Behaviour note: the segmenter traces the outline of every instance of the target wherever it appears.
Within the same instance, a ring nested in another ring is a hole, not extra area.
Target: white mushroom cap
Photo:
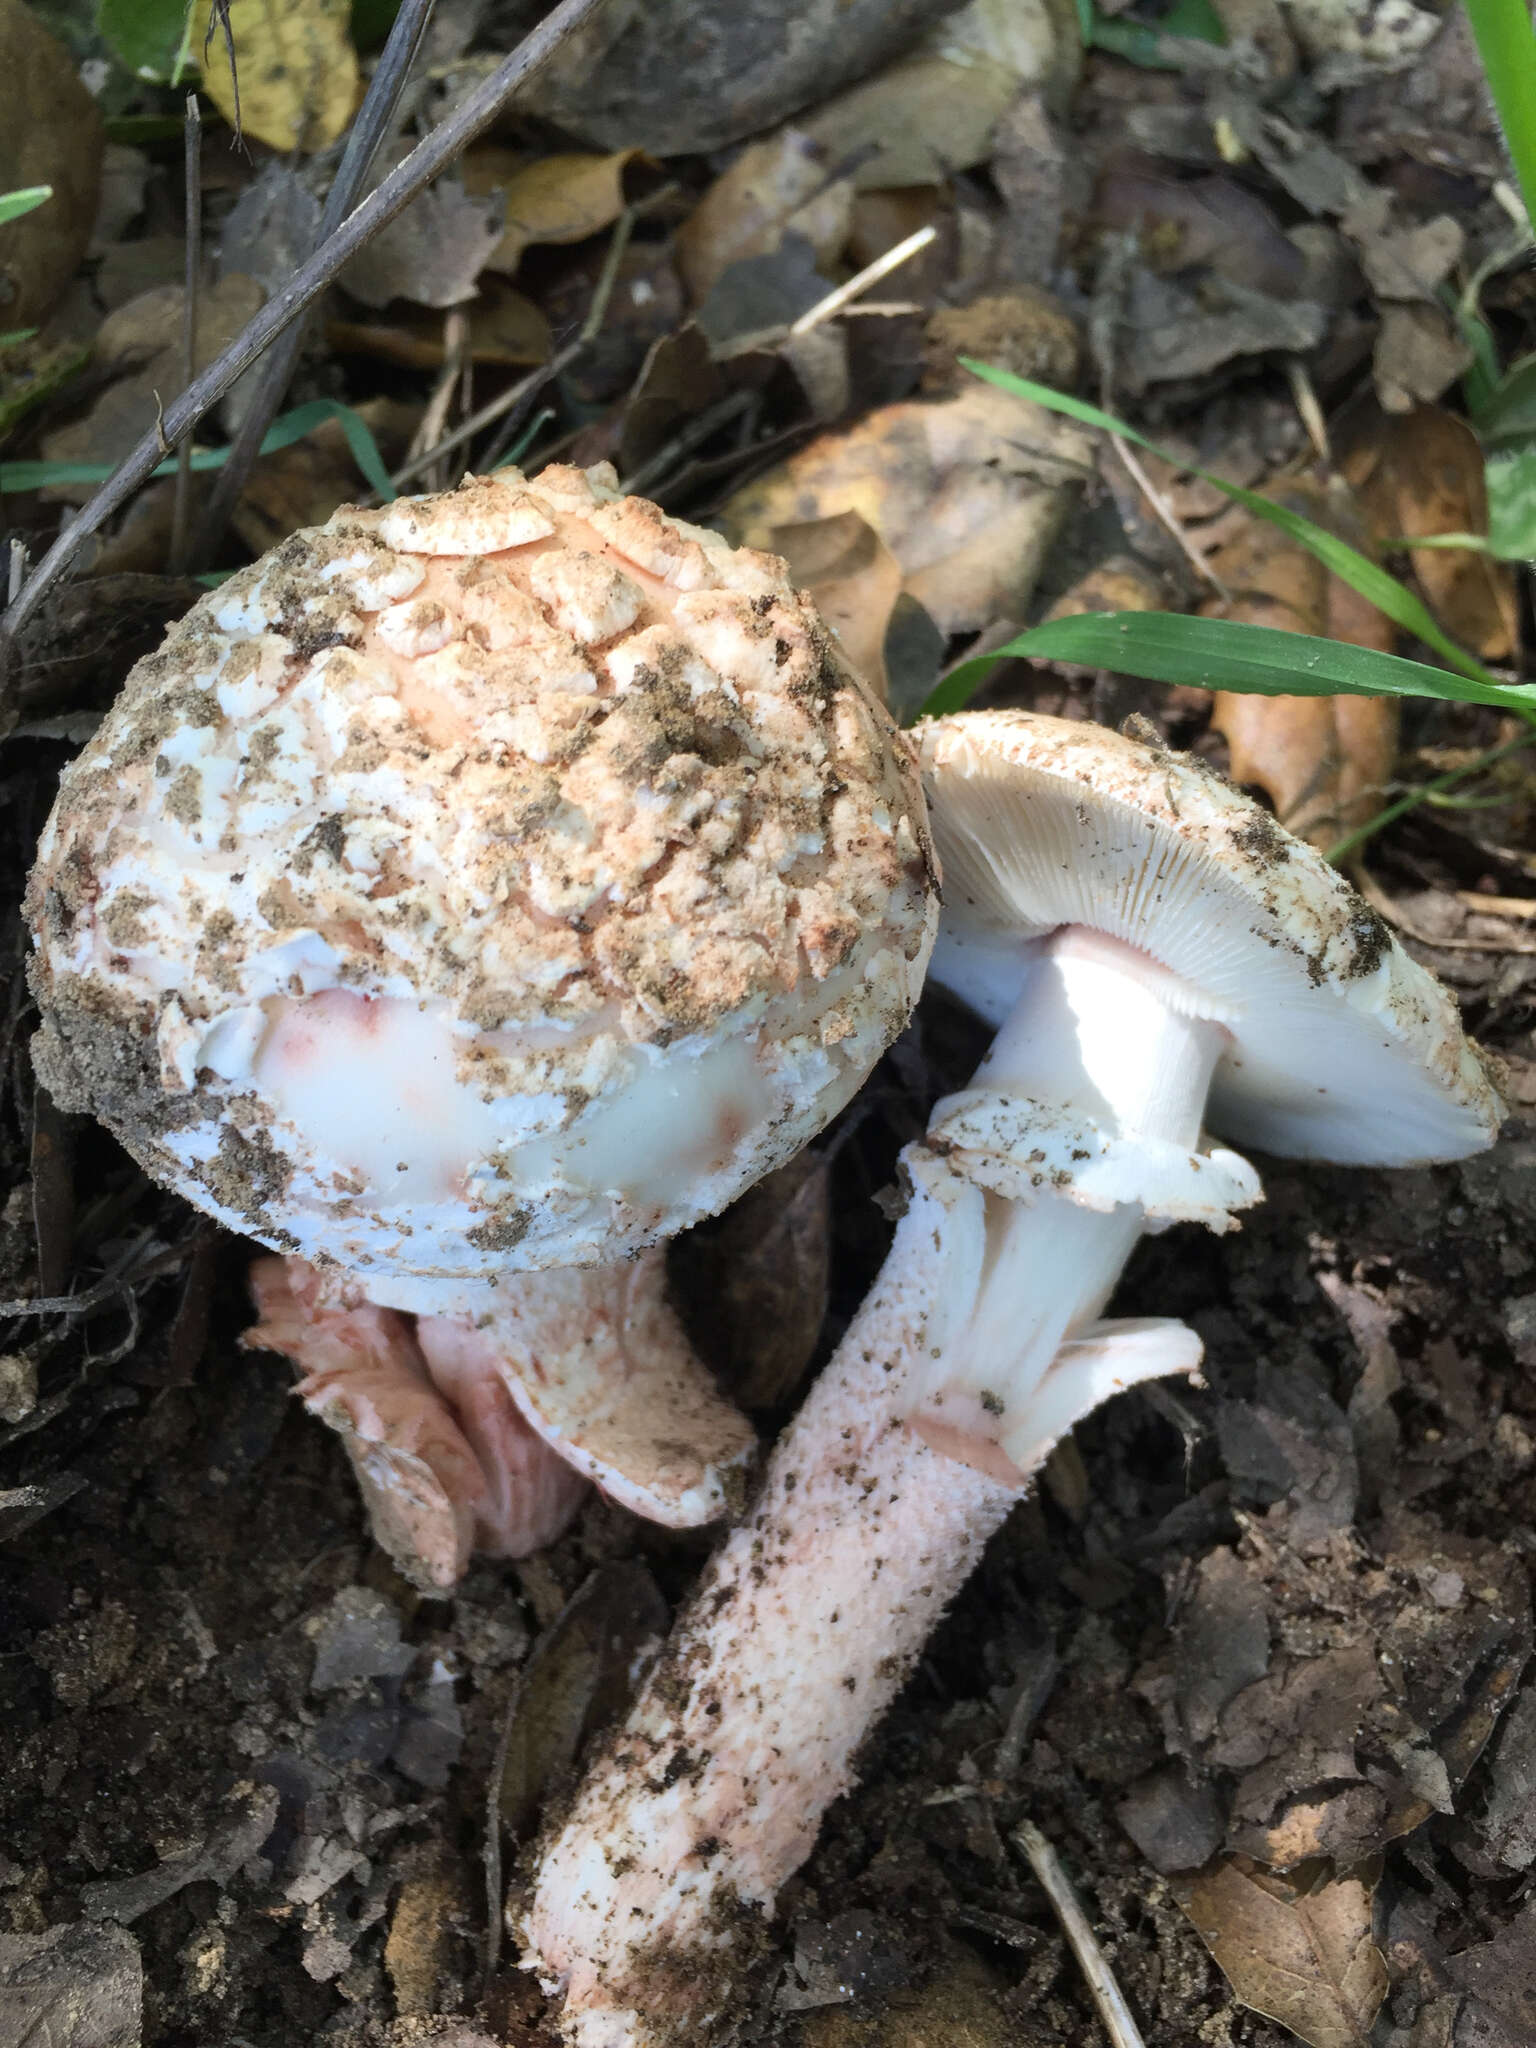
[[[530,485],[514,470],[299,533],[205,598],[130,675],[121,699],[63,780],[31,884],[41,1075],[60,1100],[102,1116],[154,1176],[267,1245],[358,1273],[374,1300],[447,1311],[459,1286],[501,1269],[609,1262],[713,1212],[801,1145],[845,1102],[904,1021],[925,967],[934,914],[931,864],[910,748],[867,696],[776,559],[736,549],[613,489],[610,472],[552,468]]]
[[[1089,725],[1005,709],[935,721],[919,731],[945,885],[945,913],[932,973],[997,1027],[1010,1015],[1026,976],[1033,942],[1067,926],[1102,933],[1140,950],[1198,993],[1202,1014],[1220,1021],[1228,1036],[1211,1081],[1205,1120],[1225,1137],[1282,1155],[1393,1166],[1459,1157],[1491,1145],[1504,1113],[1481,1052],[1465,1035],[1453,997],[1411,957],[1339,873],[1201,762]]]

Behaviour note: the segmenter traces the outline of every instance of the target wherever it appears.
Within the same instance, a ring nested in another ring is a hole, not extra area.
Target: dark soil
[[[833,1812],[814,1860],[790,1888],[742,2017],[741,2040],[855,2041],[859,2013],[881,2014],[881,2040],[1063,2044],[1094,2037],[1084,1984],[1010,1836],[1027,1814],[1059,1848],[1152,2048],[1291,2038],[1238,2006],[1177,1900],[1177,1887],[1220,1847],[1271,1860],[1283,1835],[1318,1869],[1381,1868],[1376,1924],[1395,1976],[1382,2043],[1530,2041],[1536,2020],[1507,1968],[1478,1979],[1475,1960],[1501,1942],[1534,1952],[1522,1876],[1535,1858],[1529,1572],[1536,1485],[1536,1404],[1521,1363],[1536,1342],[1536,1127],[1517,1120],[1495,1153],[1460,1167],[1390,1174],[1265,1164],[1267,1203],[1229,1240],[1182,1228],[1144,1243],[1120,1297],[1123,1311],[1182,1314],[1206,1339],[1208,1388],[1127,1395],[1079,1434],[1001,1535],[869,1753],[862,1788]],[[452,1601],[422,1600],[371,1549],[341,1449],[293,1403],[285,1365],[238,1349],[245,1250],[149,1189],[95,1129],[29,1128],[25,997],[12,994],[13,1193],[3,1212],[10,1287],[29,1275],[34,1191],[74,1196],[78,1278],[127,1271],[89,1313],[13,1322],[7,1386],[38,1370],[38,1405],[6,1435],[3,1510],[16,1537],[0,1554],[5,1746],[0,1901],[15,1933],[128,1925],[143,1957],[146,2038],[158,2044],[414,2041],[429,2015],[474,2014],[519,2042],[543,2040],[536,1993],[504,1958],[485,1987],[484,1809],[499,1734],[531,1645],[592,1573],[616,1612],[655,1597],[616,1562],[639,1557],[668,1600],[681,1596],[701,1549],[596,1503],[567,1540],[524,1566],[479,1566]],[[834,1287],[823,1347],[877,1262],[885,1227],[870,1199],[931,1096],[963,1073],[976,1048],[969,1023],[933,999],[831,1148]],[[591,1702],[557,1672],[537,1697],[572,1734]],[[675,1277],[686,1302],[714,1270],[709,1243],[679,1249]],[[1507,1041],[1526,1016],[1513,989],[1498,1012],[1485,984],[1472,1000]],[[22,1141],[55,1147],[32,1183]]]
[[[1268,1200],[1228,1239],[1181,1227],[1142,1244],[1114,1312],[1183,1316],[1205,1339],[1207,1384],[1125,1394],[1063,1446],[986,1556],[785,1896],[735,2023],[737,2048],[1071,2048],[1103,2038],[1080,1970],[1014,1836],[1027,1818],[1055,1845],[1150,2048],[1281,2048],[1298,2030],[1333,2048],[1519,2048],[1536,2042],[1536,1699],[1530,1572],[1536,1549],[1536,917],[1529,755],[1488,767],[1473,811],[1417,809],[1370,843],[1373,900],[1463,1000],[1468,1025],[1509,1062],[1514,1119],[1496,1151],[1462,1166],[1386,1174],[1261,1161]],[[239,1348],[249,1251],[151,1187],[99,1129],[59,1115],[33,1085],[23,926],[9,909],[0,967],[0,2048],[127,2048],[141,2036],[159,2048],[554,2044],[538,1990],[492,1934],[486,1808],[499,1802],[511,1868],[621,1688],[634,1649],[685,1595],[708,1538],[671,1536],[596,1500],[565,1540],[522,1565],[477,1565],[452,1600],[423,1599],[373,1549],[341,1445],[296,1405],[286,1364]],[[598,343],[493,431],[541,434],[530,459],[616,460],[675,512],[706,519],[762,463],[933,378],[932,310],[952,315],[999,291],[1060,295],[1018,366],[1068,382],[1045,346],[1081,335],[1084,390],[1254,485],[1312,460],[1285,370],[1303,364],[1333,425],[1381,391],[1455,404],[1460,361],[1434,278],[1370,295],[1359,268],[1409,262],[1417,229],[1450,213],[1469,236],[1459,282],[1510,235],[1492,188],[1506,167],[1457,14],[1418,64],[1342,86],[1215,63],[1181,74],[1092,57],[1074,95],[1049,81],[1012,109],[993,157],[922,198],[942,232],[879,318],[849,322],[846,406],[826,415],[781,359],[753,349],[722,371],[685,318],[672,244],[726,157],[635,166],[644,203]],[[881,1260],[895,1154],[978,1057],[976,1030],[935,996],[858,1101],[798,1173],[675,1249],[672,1277],[701,1349],[772,1430],[836,1339]],[[193,590],[128,520],[32,626],[0,774],[0,905],[15,906],[62,759]],[[1109,453],[1043,568],[1030,616],[1130,550],[1162,603],[1189,608],[1208,595]],[[437,379],[346,307],[314,345],[291,396],[370,404],[397,461]],[[1115,724],[1134,714],[1223,763],[1204,694],[1009,664],[988,696]],[[80,343],[135,289],[181,276],[180,140],[145,166],[147,197],[125,242],[93,252]],[[605,234],[532,251],[517,280],[562,343],[586,315],[609,247]],[[1399,774],[1411,786],[1513,736],[1492,712],[1438,705],[1409,713]],[[760,290],[791,317],[832,287],[797,237],[713,303],[732,336],[757,332]],[[312,491],[279,468],[238,534],[260,547],[358,488],[339,438]],[[919,702],[947,651],[932,618],[909,603],[885,637],[895,701]],[[1536,342],[1529,266],[1493,264],[1482,306],[1509,362]],[[94,392],[87,379],[27,415],[2,452],[29,455]],[[255,174],[221,136],[207,147],[210,224]],[[1350,1970],[1380,1967],[1389,1990],[1368,2032],[1348,2017]],[[0,509],[40,552],[60,507],[32,492]],[[1317,331],[1274,347],[1275,319],[1302,293]],[[482,357],[475,403],[529,359]],[[1170,487],[1187,522],[1217,513],[1186,480]],[[505,33],[543,9],[506,4],[490,18]],[[1263,27],[1278,8],[1223,6]]]

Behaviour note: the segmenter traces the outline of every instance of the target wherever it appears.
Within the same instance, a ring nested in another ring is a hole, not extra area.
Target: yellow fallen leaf
[[[508,273],[515,271],[525,249],[536,244],[567,244],[579,242],[611,225],[625,208],[624,169],[642,153],[632,147],[606,155],[578,152],[560,153],[524,163],[508,150],[489,147],[470,152],[463,164],[464,187],[474,197],[500,189],[505,197],[505,232],[486,263],[488,268]]]
[[[795,585],[809,590],[821,614],[835,630],[852,665],[886,703],[889,699],[884,649],[886,635],[903,580],[901,566],[875,530],[857,511],[849,511],[815,520],[775,526],[769,536],[770,551],[784,557]]]
[[[828,160],[794,127],[747,146],[705,194],[676,237],[676,261],[694,303],[702,302],[732,263],[777,253],[787,232],[798,233],[811,243],[819,263],[833,263],[847,242],[854,198],[848,178],[830,178]]]
[[[1438,407],[1422,406],[1407,414],[1389,415],[1369,406],[1354,420],[1340,452],[1340,463],[1379,546],[1394,548],[1403,540],[1454,532],[1487,535],[1488,509],[1483,451],[1468,423]],[[1429,604],[1449,633],[1486,661],[1518,660],[1521,610],[1517,581],[1510,566],[1471,549],[1411,548],[1412,568]]]
[[[360,71],[349,34],[350,0],[231,0],[228,16],[236,63],[233,79],[222,26],[215,22],[211,41],[204,43],[211,16],[211,0],[199,0],[191,48],[202,55],[204,89],[227,121],[248,134],[278,150],[315,152],[338,140],[350,121],[357,103]]]
[[[901,567],[904,591],[925,608],[945,635],[985,627],[1000,617],[1022,618],[1042,560],[1066,513],[1069,485],[1091,471],[1092,443],[1082,428],[975,381],[955,396],[934,402],[906,401],[877,409],[850,427],[826,433],[734,494],[721,511],[721,524],[736,544],[774,549],[774,529],[856,512],[884,542]]]

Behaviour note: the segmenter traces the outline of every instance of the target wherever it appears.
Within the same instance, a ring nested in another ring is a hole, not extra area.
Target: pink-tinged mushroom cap
[[[737,550],[613,489],[610,472],[551,468],[530,484],[513,470],[300,533],[208,596],[131,675],[120,700],[63,780],[30,887],[40,1073],[60,1101],[100,1114],[152,1174],[240,1231],[365,1280],[370,1298],[419,1311],[458,1310],[498,1270],[607,1263],[711,1213],[801,1145],[845,1102],[902,1023],[921,983],[934,917],[931,861],[909,752],[773,558]]]

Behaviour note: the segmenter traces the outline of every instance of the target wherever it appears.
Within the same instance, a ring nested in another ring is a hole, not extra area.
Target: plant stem
[[[183,347],[183,389],[192,386],[197,368],[197,322],[202,250],[201,117],[196,93],[187,94],[185,104],[184,139],[185,184]],[[188,568],[192,480],[192,436],[182,439],[178,452],[173,505],[172,531],[167,566],[171,575],[186,575]]]
[[[325,203],[313,245],[318,250],[336,233],[355,203],[382,143],[387,135],[430,20],[435,0],[404,0],[378,63]],[[234,440],[228,461],[212,495],[203,525],[202,551],[205,560],[217,549],[260,452],[262,440],[287,391],[303,343],[307,322],[296,321],[269,351]]]
[[[1466,0],[1467,13],[1484,71],[1529,217],[1536,223],[1536,36],[1525,0]]]
[[[1528,727],[1522,734],[1479,755],[1475,760],[1451,770],[1409,791],[1339,840],[1327,853],[1326,858],[1333,866],[1340,866],[1380,830],[1420,804],[1485,770],[1510,754],[1531,745],[1536,739],[1536,728]]]

